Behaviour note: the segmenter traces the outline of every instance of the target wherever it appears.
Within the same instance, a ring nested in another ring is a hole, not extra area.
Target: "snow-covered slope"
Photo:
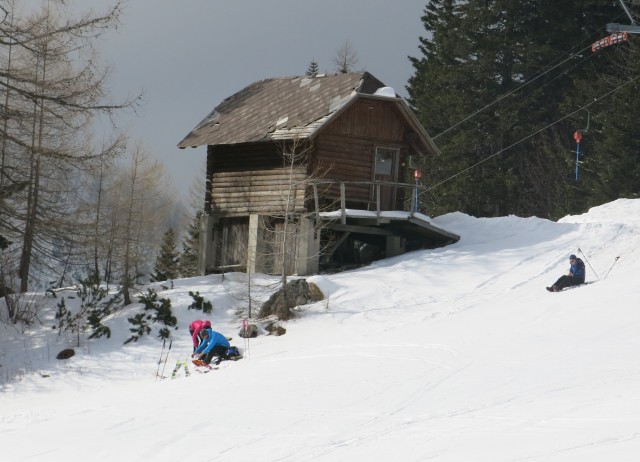
[[[555,222],[511,216],[484,220],[457,213],[436,218],[434,224],[462,236],[458,244],[384,260],[356,271],[310,277],[325,293],[326,300],[300,308],[298,318],[285,324],[286,336],[261,336],[246,342],[236,336],[240,325],[236,310],[246,305],[245,275],[233,274],[180,280],[159,295],[170,298],[180,323],[168,355],[165,377],[178,359],[187,358],[192,348],[186,327],[199,313],[186,307],[193,301],[187,292],[198,291],[214,304],[211,320],[217,330],[231,336],[248,358],[223,364],[218,371],[170,380],[155,380],[162,344],[157,338],[145,337],[135,344],[121,345],[129,335],[126,319],[131,311],[126,309],[109,322],[115,333],[110,340],[84,341],[73,358],[57,362],[54,354],[67,345],[51,328],[53,312],[43,312],[45,326],[22,333],[0,324],[2,391],[0,395],[0,453],[6,461],[323,461],[581,461],[636,461],[640,447],[640,200],[619,200]],[[597,282],[560,293],[548,293],[544,288],[568,270],[568,254],[575,253],[587,262],[587,280]],[[264,300],[275,278],[259,276],[252,281],[252,293]]]

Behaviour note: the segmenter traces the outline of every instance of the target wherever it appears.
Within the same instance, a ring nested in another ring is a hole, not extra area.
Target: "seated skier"
[[[551,292],[557,292],[562,290],[567,287],[583,284],[585,280],[585,266],[582,260],[576,257],[573,253],[569,258],[571,266],[568,274],[562,276],[551,286],[545,288]]]
[[[200,336],[203,338],[201,343],[192,355],[192,358],[203,362],[208,365],[210,364],[215,355],[217,358],[214,364],[219,364],[222,359],[226,359],[226,353],[230,346],[229,342],[225,336],[213,330],[208,326],[200,331]]]

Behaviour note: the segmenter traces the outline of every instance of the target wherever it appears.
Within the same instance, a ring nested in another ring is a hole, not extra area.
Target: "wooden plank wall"
[[[304,182],[307,174],[305,165],[296,165],[293,169],[283,166],[283,161],[275,146],[266,146],[262,144],[225,147],[209,147],[207,168],[209,181],[209,212],[222,216],[243,216],[251,214],[273,214],[282,213],[286,208],[292,182],[295,188],[291,193],[289,212],[300,212],[304,210]]]
[[[381,143],[395,143],[402,144],[404,139],[405,127],[404,119],[393,104],[388,104],[381,100],[371,100],[363,99],[356,102],[331,123],[324,132],[343,136],[360,137]]]
[[[289,212],[300,212],[304,210],[304,181],[306,177],[306,168],[300,166],[292,173],[287,169],[279,169],[239,172],[222,172],[216,173],[212,176],[211,197],[211,209],[217,214],[227,216],[239,216],[253,214],[274,214],[283,213],[286,209],[288,199],[290,203]],[[291,181],[298,184],[290,193]]]
[[[316,161],[321,171],[329,169],[325,179],[329,179],[349,181],[371,181],[373,169],[373,145],[371,140],[348,138],[332,135],[322,135],[316,142]],[[359,208],[366,209],[371,200],[371,187],[367,185],[348,185],[346,195],[351,208]],[[340,191],[338,184],[321,188],[321,192],[323,196],[339,203]]]
[[[249,221],[248,217],[231,217],[229,218],[222,218],[214,230],[214,238],[217,247],[216,256],[214,263],[215,268],[220,268],[231,271],[246,271],[248,232]]]
[[[208,184],[205,208],[206,213],[222,216],[241,216],[251,214],[276,214],[285,210],[287,194],[291,183],[290,175],[298,186],[295,192],[295,212],[302,212],[313,208],[312,200],[305,205],[305,180],[310,170],[306,165],[299,165],[292,171],[283,165],[282,144],[264,142],[227,146],[209,146],[207,160],[207,174]],[[401,157],[398,182],[405,180],[404,158],[409,150],[404,134],[409,128],[393,103],[389,104],[382,100],[371,100],[363,99],[356,102],[328,125],[313,142],[311,168],[326,172],[324,179],[351,181],[373,181],[374,155],[376,146],[400,149]],[[368,185],[347,185],[346,195],[348,208],[371,209],[375,206],[375,195],[372,187]],[[340,194],[339,185],[320,187],[321,203],[339,203]]]
[[[235,271],[246,271],[248,234],[249,221],[247,217],[222,217],[214,230],[217,247],[215,260],[208,272]],[[283,260],[283,244],[285,237],[283,220],[263,217],[259,230],[262,243],[256,257],[258,261],[258,267],[267,274],[280,274]],[[292,222],[288,224],[287,231],[285,269],[287,275],[294,274],[299,237],[299,223]]]
[[[382,101],[372,100],[358,101],[330,124],[315,141],[315,161],[321,170],[330,169],[325,179],[334,179],[348,181],[373,181],[375,147],[383,147],[400,149],[402,154],[406,152],[407,147],[404,141],[405,126],[395,107]],[[346,185],[347,208],[358,208],[371,209],[375,202],[373,187],[366,185]],[[333,186],[325,189],[324,195],[334,201],[340,198],[339,186]],[[397,181],[403,182],[404,170],[401,163],[400,174]]]

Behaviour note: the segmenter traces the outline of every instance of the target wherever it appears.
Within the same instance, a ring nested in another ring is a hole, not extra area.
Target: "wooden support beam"
[[[364,226],[358,225],[334,224],[330,224],[327,228],[337,231],[355,233],[375,235],[392,236],[395,234],[389,230],[381,228]]]
[[[320,223],[319,199],[317,187],[317,184],[313,183],[313,189],[314,201],[315,209],[316,223]]]
[[[380,199],[380,185],[378,182],[376,185],[375,183],[376,201],[376,216],[379,224],[381,208]]]
[[[340,186],[340,191],[341,213],[341,220],[343,224],[346,224],[346,202],[345,183],[341,181]]]

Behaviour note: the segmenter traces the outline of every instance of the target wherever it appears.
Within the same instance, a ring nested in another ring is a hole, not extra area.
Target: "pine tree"
[[[575,88],[563,102],[567,112],[589,104],[584,110],[578,112],[571,118],[572,130],[581,131],[579,178],[574,181],[575,189],[583,203],[581,210],[623,197],[634,198],[640,196],[640,146],[637,135],[637,121],[640,116],[640,51],[638,47],[639,36],[629,34],[628,41],[606,47],[594,52],[588,51],[590,72],[581,74],[576,80]],[[611,22],[613,11],[597,2],[591,2],[589,18],[595,16],[600,22]],[[640,4],[626,2],[635,16],[640,15]],[[599,39],[609,34],[599,29],[592,35]],[[571,137],[570,142],[572,152],[576,151],[576,144]],[[626,22],[621,17],[614,22]],[[588,23],[583,26],[590,31]],[[622,12],[618,4],[617,12]]]
[[[199,235],[200,237],[199,222],[203,214],[202,210],[198,210],[189,226],[187,233],[188,234],[183,243],[183,250],[180,259],[180,272],[183,277],[192,277],[198,275]]]
[[[423,170],[430,183],[437,186],[429,193],[430,209],[437,214],[457,210],[479,216],[517,214],[523,216],[559,217],[584,205],[588,192],[577,190],[571,168],[572,120],[561,121],[568,111],[564,101],[576,94],[577,82],[586,75],[595,83],[612,70],[608,65],[584,58],[581,62],[578,51],[590,43],[597,29],[604,30],[604,17],[613,17],[614,2],[568,2],[500,0],[470,0],[463,2],[448,0],[434,0],[429,3],[422,18],[428,36],[420,39],[422,56],[411,60],[416,72],[410,79],[408,89],[411,101],[427,131],[432,134],[442,152],[442,156],[425,159]]]
[[[176,247],[176,238],[175,231],[170,227],[164,234],[160,250],[160,253],[156,260],[153,278],[154,281],[163,281],[175,279],[179,276],[179,263],[178,253]]]
[[[318,63],[314,60],[312,60],[309,65],[306,72],[306,76],[313,77],[317,76],[319,72],[319,70]]]

